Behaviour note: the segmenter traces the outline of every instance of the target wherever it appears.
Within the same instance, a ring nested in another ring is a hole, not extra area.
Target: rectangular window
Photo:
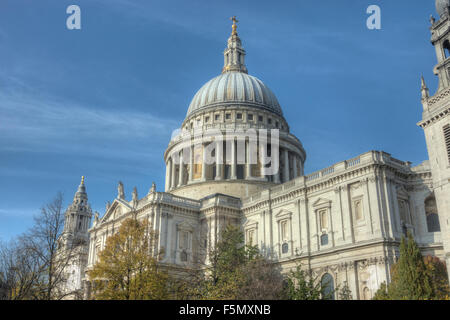
[[[320,225],[322,230],[324,230],[328,229],[328,223],[327,210],[320,210],[319,213]]]
[[[242,118],[242,113],[237,113],[236,118],[239,120],[243,119]]]
[[[216,114],[215,117],[215,121],[219,121],[220,119],[220,114]]]
[[[209,117],[208,115],[206,118],[205,116],[205,123],[208,123],[210,118]]]
[[[253,121],[253,114],[248,114],[248,115],[247,118],[248,116],[248,121]]]
[[[268,124],[271,124],[272,123],[272,119],[268,118]]]
[[[261,122],[263,121],[263,116],[258,116],[258,121]]]
[[[253,229],[247,231],[247,244],[251,246],[254,244],[255,240],[255,230]]]
[[[447,125],[443,127],[444,137],[447,153],[449,163],[450,165],[450,124],[447,124]]]
[[[189,247],[189,242],[188,244],[189,237],[189,233],[185,231],[181,231],[180,233],[179,246],[180,249],[188,249]]]
[[[231,113],[227,113],[225,117],[226,117],[226,120],[230,120],[231,118]]]

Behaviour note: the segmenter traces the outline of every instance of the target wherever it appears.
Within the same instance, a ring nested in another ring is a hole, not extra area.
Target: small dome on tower
[[[442,17],[446,12],[446,8],[449,7],[450,7],[450,0],[436,0],[436,9],[439,15],[440,16]]]

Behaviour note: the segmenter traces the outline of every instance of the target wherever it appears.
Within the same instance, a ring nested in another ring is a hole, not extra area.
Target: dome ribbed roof
[[[206,83],[195,95],[188,109],[187,117],[201,110],[216,106],[239,105],[253,107],[269,111],[282,116],[282,111],[278,101],[273,93],[262,81],[255,77],[242,72],[227,72],[214,78]]]

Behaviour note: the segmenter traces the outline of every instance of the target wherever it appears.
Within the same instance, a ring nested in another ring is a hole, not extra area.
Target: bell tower
[[[435,197],[439,219],[441,233],[448,273],[450,277],[450,0],[436,0],[436,7],[439,15],[439,19],[431,18],[431,43],[435,47],[437,59],[437,64],[434,68],[434,73],[438,76],[439,82],[437,92],[431,97],[424,79],[421,80],[421,87],[423,110],[422,120],[418,124],[424,130],[433,180],[434,197]]]
[[[84,271],[88,261],[89,235],[88,230],[90,226],[92,211],[88,203],[88,199],[83,176],[73,199],[73,201],[68,207],[65,213],[64,229],[61,236],[60,241],[59,255],[66,264],[65,270],[66,280],[61,289],[67,294],[67,299],[80,299],[83,288]]]
[[[92,211],[90,206],[88,203],[88,199],[84,182],[84,177],[82,177],[81,182],[75,195],[72,204],[68,208],[65,214],[64,235],[64,246],[68,248],[80,245],[86,245],[88,241],[88,231],[92,215]]]

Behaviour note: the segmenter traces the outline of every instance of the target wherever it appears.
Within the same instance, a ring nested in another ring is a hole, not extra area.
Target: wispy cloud
[[[145,144],[149,146],[155,141],[159,141],[164,137],[169,137],[173,129],[177,127],[177,123],[173,120],[156,117],[149,113],[119,110],[98,109],[91,106],[80,105],[71,101],[54,98],[43,97],[38,95],[28,95],[18,92],[1,92],[0,97],[0,151],[53,152],[72,154],[88,150],[92,153],[110,154],[112,146],[118,146],[122,151],[140,154],[139,144]],[[148,154],[148,150],[142,150],[142,154]],[[113,152],[119,156],[121,152]]]

